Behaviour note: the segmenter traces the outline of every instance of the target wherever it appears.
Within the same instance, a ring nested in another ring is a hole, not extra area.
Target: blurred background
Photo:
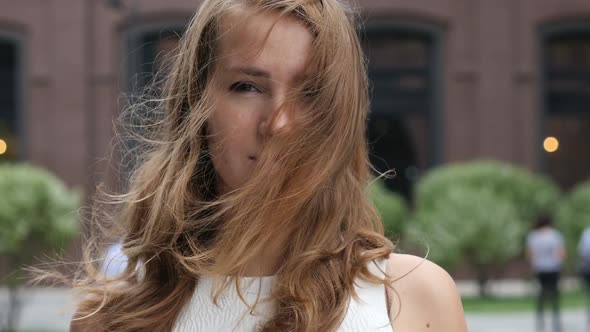
[[[430,248],[429,258],[445,267],[456,280],[464,300],[470,331],[537,331],[534,314],[537,286],[526,257],[526,237],[539,214],[552,215],[555,226],[563,235],[568,254],[561,274],[563,331],[585,331],[587,296],[577,274],[580,236],[590,221],[590,0],[356,0],[364,24],[359,31],[367,55],[372,97],[368,134],[372,161],[379,171],[394,169],[397,176],[374,183],[371,193],[385,223],[387,234],[399,243],[399,251],[426,255],[425,242]],[[88,204],[98,182],[120,187],[125,181],[110,166],[109,159],[124,159],[113,147],[113,122],[122,109],[121,95],[135,92],[148,84],[163,61],[172,54],[199,2],[195,0],[0,0],[0,256],[0,330],[12,325],[19,331],[66,331],[72,310],[69,292],[59,287],[26,287],[16,267],[48,252],[58,252],[75,259],[80,257],[80,230],[73,210]]]

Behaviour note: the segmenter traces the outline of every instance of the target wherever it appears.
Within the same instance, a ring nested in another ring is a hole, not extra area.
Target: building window
[[[163,29],[161,25],[135,28],[129,31],[127,35],[128,85],[127,95],[130,103],[134,104],[145,101],[145,98],[158,98],[158,90],[161,86],[162,80],[166,76],[164,70],[168,62],[174,55],[185,29],[184,24],[177,24],[172,26],[167,25]],[[138,137],[145,136],[147,128],[152,128],[158,120],[148,108],[139,108],[132,112],[125,114],[124,124],[133,133],[123,138],[120,154],[122,169],[121,180],[125,182],[138,164],[137,158],[142,157]],[[141,113],[140,111],[148,112],[150,113]]]
[[[583,28],[555,30],[544,34],[542,47],[544,61],[543,65],[544,81],[544,87],[543,96],[545,108],[542,142],[546,171],[565,191],[578,183],[590,178],[590,154],[588,153],[590,145],[590,26]]]
[[[129,46],[129,65],[130,91],[140,91],[150,83],[156,74],[163,68],[162,65],[173,56],[181,37],[184,32],[184,27],[178,27],[158,29],[145,29],[139,32],[130,33]]]
[[[18,144],[22,143],[20,139],[18,106],[18,76],[19,72],[18,67],[19,60],[18,47],[17,43],[9,39],[4,39],[0,37],[0,161],[13,160],[17,160],[20,156],[19,151],[23,148]]]
[[[435,137],[435,132],[433,117],[435,102],[436,39],[434,34],[416,29],[384,27],[366,29],[363,40],[364,47],[369,60],[368,72],[372,86],[371,107],[368,128],[368,137],[372,163],[380,173],[393,168],[396,173],[394,178],[386,180],[387,187],[411,199],[414,183],[422,173],[435,162],[435,148],[433,144]]]

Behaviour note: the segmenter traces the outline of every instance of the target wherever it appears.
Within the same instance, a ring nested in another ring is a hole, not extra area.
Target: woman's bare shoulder
[[[388,272],[393,277],[392,290],[387,290],[391,305],[390,316],[395,331],[415,331],[466,332],[467,329],[460,297],[456,286],[450,275],[442,268],[424,258],[411,255],[399,254],[391,254],[388,261]]]

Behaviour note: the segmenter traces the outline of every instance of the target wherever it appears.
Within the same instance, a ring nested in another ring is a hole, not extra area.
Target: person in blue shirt
[[[553,227],[551,217],[547,215],[541,215],[538,218],[534,229],[527,235],[527,252],[531,265],[539,284],[539,291],[537,299],[537,331],[543,331],[545,323],[543,312],[545,303],[550,301],[553,311],[553,330],[556,332],[561,331],[560,310],[559,301],[559,280],[563,262],[566,256],[566,251],[562,234]]]
[[[579,257],[578,266],[578,272],[584,283],[587,291],[587,325],[590,329],[590,227],[587,227],[583,232],[580,238],[578,246],[578,253]]]

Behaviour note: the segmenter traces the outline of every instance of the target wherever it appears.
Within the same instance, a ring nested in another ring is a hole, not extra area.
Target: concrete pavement
[[[57,288],[38,288],[34,289],[28,289],[23,292],[24,305],[20,320],[19,329],[23,330],[40,329],[50,331],[63,332],[68,330],[69,322],[74,310],[75,299],[71,291]],[[492,314],[472,313],[466,315],[468,326],[470,332],[542,332],[534,330],[534,318],[532,313],[500,314]],[[563,316],[563,332],[590,332],[585,329],[585,318],[583,309],[564,311]],[[4,313],[7,306],[7,293],[5,289],[0,289],[0,312]],[[549,320],[546,326],[551,326]],[[545,332],[552,332],[550,329]]]
[[[506,313],[501,314],[467,314],[466,318],[470,332],[524,332],[542,332],[536,330],[534,317],[533,313],[518,313],[514,314]],[[581,308],[576,310],[569,310],[562,313],[562,332],[590,332],[585,325],[585,314]],[[551,322],[548,312],[546,315],[546,332],[554,332],[548,327],[552,327]]]

